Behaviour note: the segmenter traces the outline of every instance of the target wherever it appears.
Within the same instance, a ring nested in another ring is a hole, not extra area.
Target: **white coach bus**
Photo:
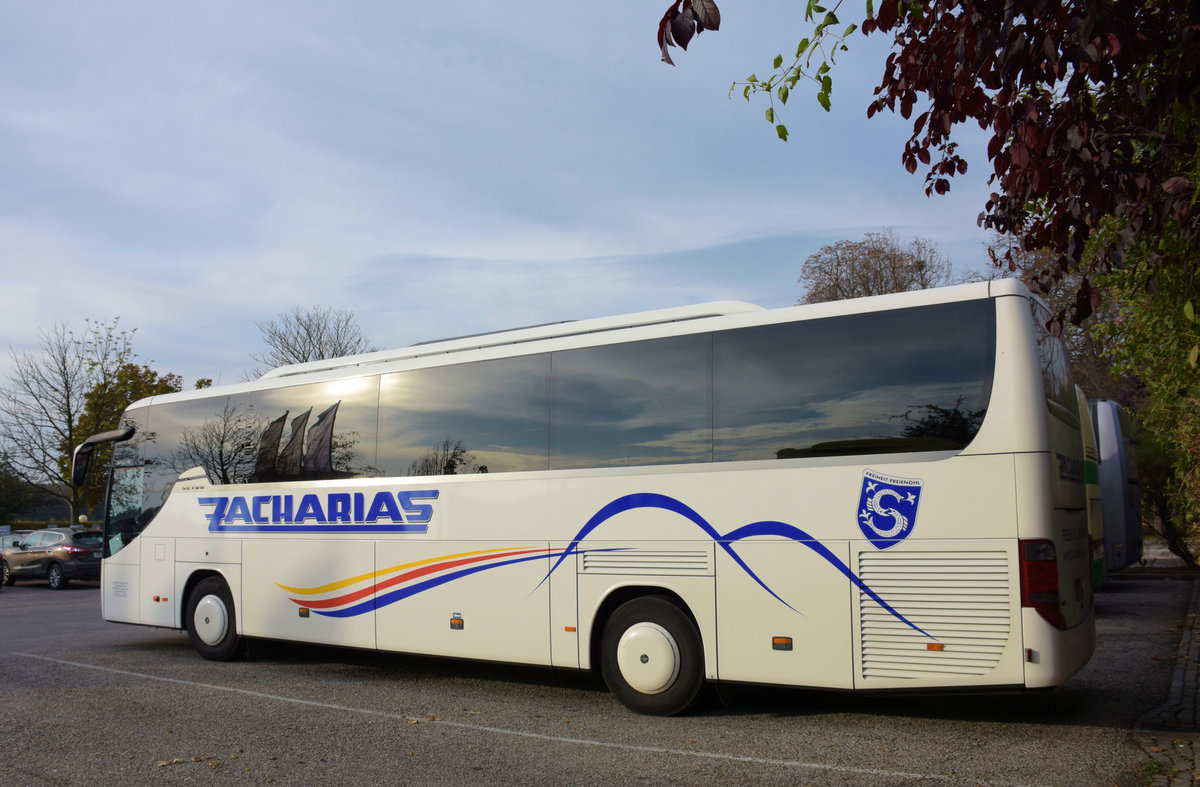
[[[91,438],[76,451],[76,472],[84,473],[93,447],[113,441],[101,585],[106,620],[184,630],[201,656],[218,661],[238,657],[251,637],[599,671],[618,700],[637,712],[669,715],[687,710],[709,680],[870,691],[1048,687],[1061,684],[1085,664],[1095,645],[1079,413],[1064,347],[1043,328],[1050,314],[1021,284],[1008,280],[777,310],[723,303],[521,329],[277,369],[250,383],[158,396],[132,404],[118,430]]]

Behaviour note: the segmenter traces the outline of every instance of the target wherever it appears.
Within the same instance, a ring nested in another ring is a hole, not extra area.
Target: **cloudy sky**
[[[767,71],[775,54],[792,52],[804,29],[799,0],[722,3],[723,29],[704,33],[671,67],[660,63],[654,35],[667,0],[564,4],[559,0],[461,0],[453,4],[275,1],[181,4],[131,1],[34,3],[0,0],[0,288],[0,374],[9,369],[9,352],[35,348],[42,328],[119,316],[123,327],[137,328],[135,348],[160,371],[235,382],[262,345],[256,324],[300,304],[353,309],[372,343],[386,347],[472,332],[733,298],[776,308],[796,302],[800,263],[822,245],[890,226],[901,238],[928,237],[963,270],[983,268],[985,235],[974,223],[988,193],[981,135],[962,137],[972,167],[945,198],[925,198],[922,176],[908,175],[898,161],[909,125],[890,114],[866,120],[866,104],[882,70],[887,41],[854,35],[835,72],[834,111],[822,112],[809,89],[798,89],[783,112],[792,140],[783,145],[762,117],[766,105],[728,97],[731,81]]]

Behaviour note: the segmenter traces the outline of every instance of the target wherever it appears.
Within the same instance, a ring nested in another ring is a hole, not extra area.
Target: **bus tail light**
[[[1054,543],[1049,540],[1020,540],[1021,599],[1022,607],[1035,609],[1044,619],[1060,630],[1067,627],[1066,620],[1060,608],[1060,597],[1057,558]]]

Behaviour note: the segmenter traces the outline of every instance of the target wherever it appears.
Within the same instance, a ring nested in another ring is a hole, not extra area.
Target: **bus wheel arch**
[[[699,626],[685,603],[674,593],[656,588],[640,589],[628,588],[607,597],[597,617],[592,639],[593,665],[598,664],[600,673],[611,692],[625,706],[638,713],[667,716],[685,712],[696,703],[705,684],[704,653]]]
[[[232,594],[225,579],[217,571],[191,577],[184,595],[185,601],[183,623],[193,647],[205,659],[216,661],[228,661],[241,657],[245,651],[245,640],[237,633],[237,614]]]

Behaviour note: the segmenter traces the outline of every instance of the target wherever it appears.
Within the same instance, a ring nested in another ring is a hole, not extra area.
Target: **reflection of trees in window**
[[[143,457],[152,458],[158,442],[158,432],[147,428],[147,419],[148,407],[131,413],[126,413],[119,423],[119,427],[132,427],[134,431],[129,439],[111,444],[112,450],[111,467],[143,466]],[[93,466],[96,466],[97,459],[93,457]]]
[[[477,458],[467,450],[462,442],[446,439],[431,448],[410,464],[410,476],[467,474],[488,472],[487,466],[479,464]]]
[[[980,300],[738,329],[718,334],[715,340],[715,454],[717,461],[838,456],[956,449],[965,446],[977,430],[989,401],[995,362],[995,304]]]
[[[469,447],[477,462],[488,466],[490,472],[508,472],[546,469],[548,391],[550,358],[547,353],[404,371],[382,375],[378,385],[378,462],[384,475],[402,476],[414,473],[415,464],[438,475],[444,473],[443,457],[429,456],[449,435],[451,446],[457,441]]]
[[[1046,326],[1051,319],[1049,311],[1043,306],[1035,301],[1030,301],[1035,325],[1035,336],[1043,383],[1050,411],[1060,419],[1074,426],[1078,426],[1073,379],[1071,373],[1069,354],[1065,343],[1061,337],[1051,334]]]
[[[900,417],[906,424],[903,433],[906,438],[946,441],[954,448],[965,447],[979,431],[987,408],[971,411],[964,406],[965,396],[959,395],[953,407],[943,407],[932,404],[922,405],[906,412]],[[914,410],[919,414],[914,416]]]
[[[136,516],[142,509],[143,481],[144,476],[141,468],[122,468],[123,472],[114,472],[108,498],[110,518],[115,520]]]
[[[359,442],[359,432],[354,430],[333,434],[331,445],[331,454],[332,474],[321,477],[339,478],[344,477],[375,476],[379,475],[378,467],[368,464],[357,465],[356,461],[360,458],[360,453],[357,449]]]
[[[199,466],[204,469],[210,482],[216,484],[244,483],[249,479],[255,460],[254,447],[263,428],[263,419],[236,405],[226,404],[220,415],[204,420],[198,428],[182,430],[175,449],[168,458],[168,465],[177,473]]]
[[[359,432],[353,430],[335,434],[334,426],[341,401],[339,401],[317,415],[315,423],[311,427],[307,426],[313,407],[291,419],[290,436],[283,448],[279,448],[290,411],[286,411],[267,425],[258,438],[252,470],[247,478],[251,482],[334,479],[373,474],[375,469],[368,466],[354,467]]]
[[[804,449],[786,448],[776,451],[777,458],[784,459],[793,458],[923,451],[958,450],[967,446],[978,432],[986,412],[986,407],[973,411],[965,407],[966,396],[958,395],[952,408],[931,404],[915,406],[903,413],[890,417],[906,423],[900,435],[892,436],[884,435],[820,442]]]
[[[113,469],[112,478],[108,496],[108,511],[105,528],[107,549],[106,556],[114,555],[130,542],[141,532],[146,520],[142,517],[143,501],[144,471],[141,467],[119,467]]]

